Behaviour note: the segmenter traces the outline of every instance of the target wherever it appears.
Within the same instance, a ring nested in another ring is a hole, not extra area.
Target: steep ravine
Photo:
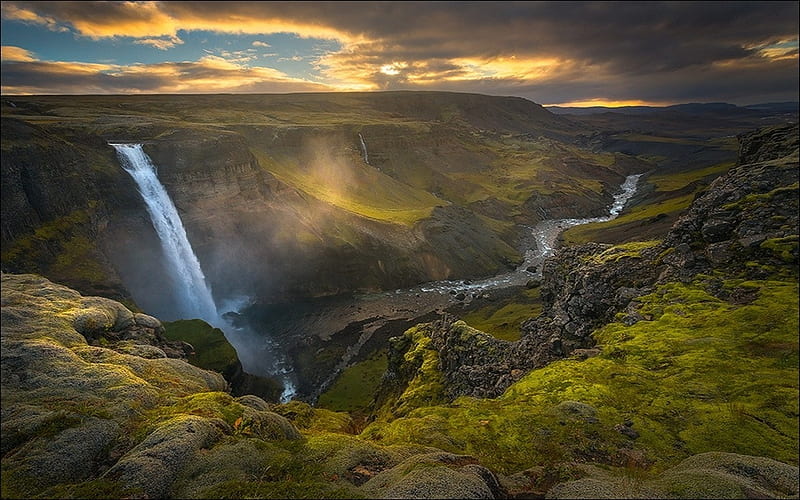
[[[165,341],[160,321],[105,298],[87,297],[38,276],[3,274],[1,291],[2,493],[3,498],[225,498],[404,498],[437,497],[470,498],[777,498],[798,496],[798,254],[798,128],[762,130],[744,137],[740,164],[709,186],[661,242],[585,246],[562,250],[544,264],[544,315],[526,325],[522,340],[506,344],[449,317],[415,327],[391,342],[389,366],[371,422],[365,428],[350,416],[299,403],[272,405],[254,396],[231,397],[221,375],[183,362],[187,346]]]

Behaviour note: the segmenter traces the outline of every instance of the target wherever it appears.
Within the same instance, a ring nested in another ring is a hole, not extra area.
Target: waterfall
[[[123,168],[135,180],[160,241],[175,287],[174,292],[180,310],[176,312],[179,318],[199,318],[216,327],[223,329],[226,337],[236,350],[245,372],[268,377],[275,376],[281,379],[285,387],[280,400],[287,403],[296,394],[296,384],[291,367],[286,358],[272,341],[247,329],[233,326],[223,326],[224,321],[220,316],[198,260],[190,244],[176,208],[157,176],[156,167],[144,152],[141,144],[129,144],[113,143]],[[236,306],[223,302],[223,311]],[[269,360],[266,369],[259,369],[264,360]]]
[[[358,133],[362,150],[363,151],[364,161],[369,166],[369,162],[367,148],[363,137],[361,133]]]
[[[123,168],[135,181],[160,241],[167,263],[167,268],[174,280],[174,290],[179,308],[178,315],[183,318],[200,318],[213,325],[218,325],[220,321],[211,291],[206,281],[198,260],[189,242],[181,220],[175,206],[157,176],[156,167],[144,152],[141,144],[111,144],[116,150]]]

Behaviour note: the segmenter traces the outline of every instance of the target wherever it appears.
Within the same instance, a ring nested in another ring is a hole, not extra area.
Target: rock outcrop
[[[729,453],[711,452],[692,456],[654,479],[622,480],[594,467],[585,467],[582,471],[587,477],[559,484],[547,492],[546,498],[558,499],[566,498],[790,498],[798,495],[797,468],[783,463],[761,457],[747,456]]]

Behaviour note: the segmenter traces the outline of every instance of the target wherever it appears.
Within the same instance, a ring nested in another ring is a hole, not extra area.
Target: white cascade
[[[366,145],[363,137],[361,133],[358,133],[365,163],[369,165],[368,153]]]
[[[179,307],[178,316],[185,318],[199,318],[218,327],[220,321],[213,297],[198,260],[188,240],[184,227],[174,204],[157,176],[156,167],[143,150],[141,144],[117,144],[110,144],[115,148],[124,170],[129,173],[136,183],[159,239],[175,286],[175,297]]]

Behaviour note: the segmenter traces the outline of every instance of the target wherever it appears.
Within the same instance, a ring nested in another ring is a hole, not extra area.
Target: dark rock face
[[[140,201],[134,184],[127,174],[117,167],[113,150],[99,136],[55,133],[15,119],[2,118],[3,152],[1,159],[3,268],[11,272],[43,272],[88,294],[99,293],[117,299],[131,299],[98,240],[107,226],[116,224],[119,218],[140,209]]]
[[[474,329],[459,321],[455,321],[450,317],[445,317],[433,324],[430,335],[432,340],[431,345],[439,352],[440,366],[445,376],[445,397],[454,398],[460,395],[466,395],[478,397],[491,397],[495,395],[497,387],[501,387],[507,384],[513,364],[510,360],[512,343],[498,339]],[[496,380],[494,387],[488,387],[487,381]]]
[[[677,221],[663,243],[664,250],[674,249],[662,260],[667,265],[660,276],[660,280],[674,279],[685,280],[696,274],[718,266],[738,269],[756,278],[758,268],[747,268],[746,263],[755,259],[775,259],[775,253],[770,249],[776,245],[791,243],[782,239],[796,237],[798,230],[798,129],[796,125],[787,127],[775,127],[740,136],[740,164],[714,182],[693,203],[688,212]],[[796,242],[793,250],[789,249],[785,260],[797,260]]]
[[[523,337],[515,343],[499,341],[479,332],[466,334],[469,327],[447,318],[429,325],[432,344],[439,352],[441,369],[445,380],[444,394],[451,398],[463,395],[496,397],[529,370],[571,355],[586,357],[592,355],[594,343],[591,332],[613,320],[618,313],[625,314],[623,321],[632,324],[643,319],[635,312],[635,299],[651,292],[656,285],[672,281],[689,281],[697,275],[722,267],[745,278],[764,278],[762,265],[750,265],[757,260],[760,264],[798,265],[798,126],[794,125],[766,129],[741,136],[741,163],[713,182],[694,202],[686,214],[679,218],[662,243],[613,246],[594,243],[562,249],[544,263],[542,288],[543,314],[523,324]],[[755,300],[740,293],[720,290],[726,299],[740,301]],[[619,430],[635,440],[628,425]]]

